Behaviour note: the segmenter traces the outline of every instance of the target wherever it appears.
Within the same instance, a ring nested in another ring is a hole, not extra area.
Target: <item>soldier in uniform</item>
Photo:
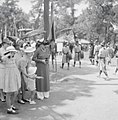
[[[100,46],[98,42],[97,41],[94,49],[95,61],[97,66],[98,64],[98,54],[101,47],[101,44]]]
[[[81,60],[80,62],[81,58],[81,45],[77,40],[74,50],[75,54],[74,59],[74,65],[73,65],[75,68],[76,61],[79,61],[79,67],[81,67]]]
[[[90,44],[89,57],[91,64],[94,65],[94,43],[91,42]]]
[[[99,60],[99,69],[100,67],[99,73],[99,77],[100,77],[102,72],[104,72],[105,76],[106,74],[106,79],[108,79],[109,78],[107,73],[106,66],[106,62],[107,52],[105,47],[105,43],[101,43],[101,49],[100,49],[98,54]]]
[[[69,64],[68,65],[68,68],[67,68],[69,71],[70,58],[71,53],[70,52],[69,47],[67,41],[62,49],[63,56],[62,57],[62,64],[61,68],[63,69],[65,63]]]

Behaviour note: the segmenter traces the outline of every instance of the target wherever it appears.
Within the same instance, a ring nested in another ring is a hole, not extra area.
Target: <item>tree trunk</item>
[[[49,1],[51,0],[44,0],[44,31],[46,31],[45,35],[44,36],[44,40],[48,40],[47,39],[49,35]]]

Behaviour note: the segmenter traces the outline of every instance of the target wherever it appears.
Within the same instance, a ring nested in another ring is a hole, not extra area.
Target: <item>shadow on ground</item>
[[[98,68],[94,67],[84,67],[84,66],[81,68],[77,67],[73,67],[69,69],[71,70],[64,69],[66,68],[63,69],[59,68],[57,72],[53,72],[53,74],[51,74],[50,79],[51,81],[55,81],[64,77],[72,75],[86,75],[93,74],[98,72]]]
[[[77,98],[86,97],[92,97],[92,90],[95,88],[91,86],[95,83],[93,81],[89,81],[77,78],[71,79],[67,78],[69,79],[64,79],[63,81],[59,83],[51,84],[51,94],[49,99],[46,99],[42,101],[40,100],[36,100],[37,104],[35,105],[29,105],[29,103],[25,104],[26,105],[21,105],[17,104],[20,110],[18,111],[20,112],[19,114],[14,116],[12,115],[7,115],[6,112],[6,103],[1,103],[0,101],[0,120],[68,120],[72,117],[71,114],[60,114],[54,111],[53,108],[63,106],[63,107],[67,104],[63,101],[73,101],[77,99]]]

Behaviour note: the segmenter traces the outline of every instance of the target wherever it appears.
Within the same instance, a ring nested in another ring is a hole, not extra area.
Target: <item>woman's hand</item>
[[[45,58],[44,60],[39,60],[43,63],[46,64]]]
[[[43,79],[45,77],[40,76],[36,76],[37,79]]]
[[[29,75],[28,78],[32,79],[36,79],[36,76],[38,75],[34,74],[33,75]]]

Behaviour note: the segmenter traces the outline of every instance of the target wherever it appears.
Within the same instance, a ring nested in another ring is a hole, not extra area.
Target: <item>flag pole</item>
[[[54,9],[54,5],[53,0],[51,0],[51,23],[50,36],[49,36],[55,43],[55,36],[56,38],[55,33],[54,19],[54,12],[53,14]],[[56,53],[56,49],[55,51],[54,59],[55,61],[55,65],[53,65],[53,67],[56,73],[57,71],[57,66]],[[52,62],[53,62],[53,61],[52,60]]]
[[[48,40],[47,39],[49,35],[49,1],[51,0],[44,0],[44,31],[46,31],[46,33],[44,35],[44,40]]]

